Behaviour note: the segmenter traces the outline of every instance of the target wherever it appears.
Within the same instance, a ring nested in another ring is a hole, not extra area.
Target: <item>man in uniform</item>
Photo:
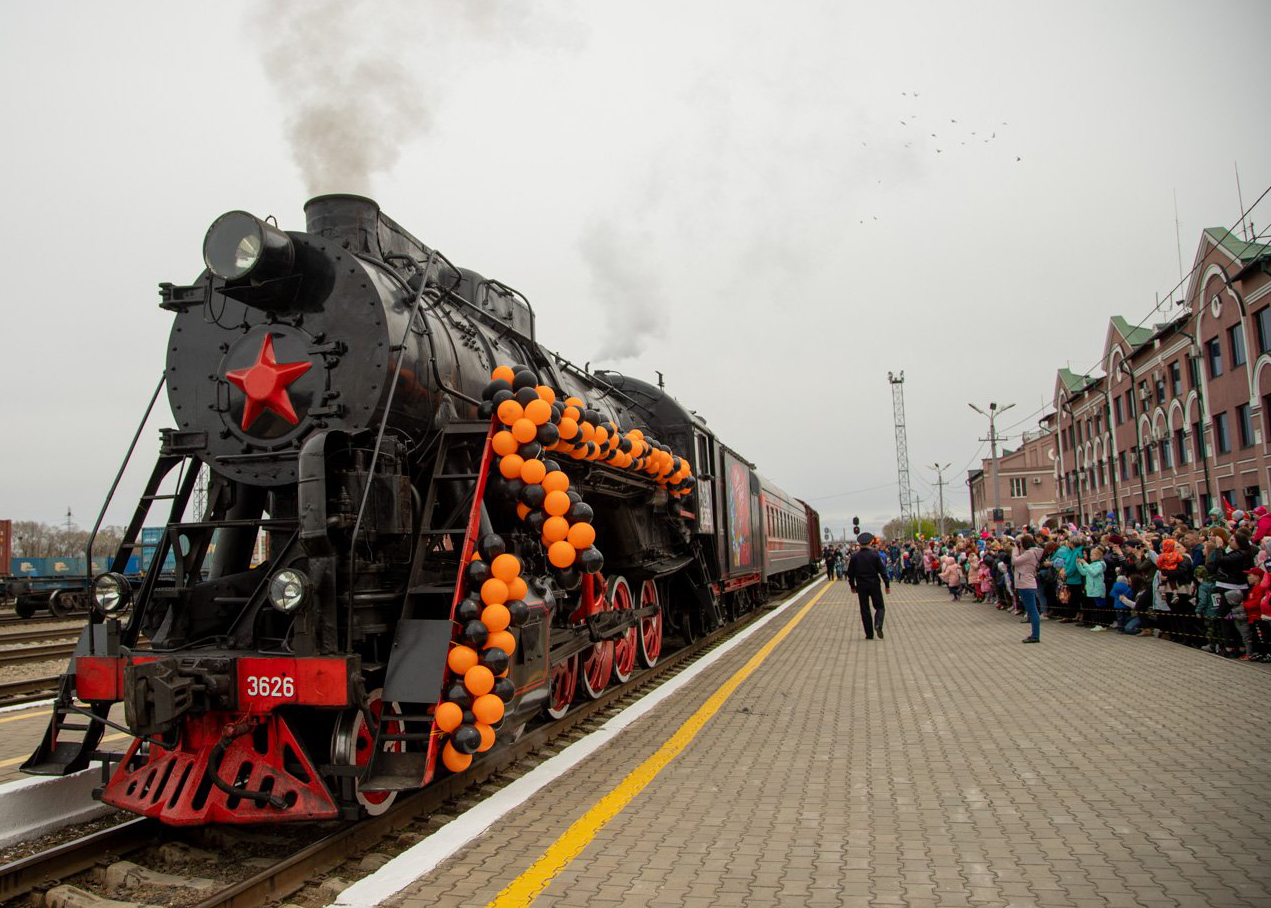
[[[866,531],[858,536],[860,548],[852,555],[847,568],[847,577],[851,588],[858,596],[862,622],[866,640],[873,640],[876,633],[879,640],[884,639],[883,630],[885,611],[883,588],[890,594],[890,581],[885,564],[874,546],[875,537]],[[871,600],[873,604],[873,613],[871,617]]]

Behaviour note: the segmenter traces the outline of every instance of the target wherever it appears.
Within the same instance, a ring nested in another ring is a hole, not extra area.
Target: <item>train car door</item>
[[[703,433],[695,433],[696,493],[697,514],[696,531],[700,534],[713,535],[716,531],[714,483],[716,476],[713,438]]]

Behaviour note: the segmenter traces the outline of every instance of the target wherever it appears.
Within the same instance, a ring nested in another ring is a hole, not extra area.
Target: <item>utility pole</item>
[[[68,533],[74,531],[74,526],[71,508],[68,506],[66,514],[66,529]]]
[[[995,428],[995,417],[1014,406],[1013,402],[1000,408],[996,402],[991,402],[987,413],[972,403],[967,404],[977,412],[988,417],[990,426],[989,440],[991,447],[991,458],[993,477],[993,487],[994,505],[991,518],[994,523],[1001,523],[1001,516],[999,478],[999,468],[997,452],[997,438]]]
[[[943,499],[943,486],[946,482],[943,478],[943,470],[949,468],[952,464],[946,464],[942,466],[937,463],[930,465],[937,473],[938,478],[939,510],[939,534],[942,538],[945,534],[945,521]]]
[[[902,369],[898,377],[889,372],[888,379],[892,389],[895,429],[895,435],[899,493],[902,522],[908,522],[912,519],[910,482],[903,397],[904,374]]]

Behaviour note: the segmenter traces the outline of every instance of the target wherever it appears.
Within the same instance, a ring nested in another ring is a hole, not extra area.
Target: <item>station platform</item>
[[[830,906],[1161,906],[1266,906],[1271,904],[1271,786],[1266,770],[1271,743],[1271,674],[1254,665],[1227,661],[1175,644],[1044,622],[1041,645],[1021,645],[1027,628],[1006,612],[968,601],[954,604],[940,587],[895,585],[889,598],[884,640],[864,640],[856,600],[846,582],[820,583],[585,761],[544,788],[459,852],[384,902],[402,908],[492,906]]]

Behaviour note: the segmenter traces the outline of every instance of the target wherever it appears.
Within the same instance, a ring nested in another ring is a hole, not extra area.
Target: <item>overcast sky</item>
[[[170,317],[157,307],[156,283],[197,278],[204,232],[216,215],[239,207],[302,230],[305,199],[329,190],[368,193],[410,231],[457,262],[521,289],[536,307],[539,339],[570,358],[648,378],[660,369],[669,390],[777,483],[818,507],[836,532],[855,514],[869,530],[899,512],[889,372],[904,371],[911,477],[928,506],[936,462],[949,464],[946,509],[967,514],[965,476],[988,425],[966,402],[1017,404],[1002,425],[1033,428],[1061,365],[1085,370],[1099,357],[1109,314],[1142,320],[1179,279],[1175,194],[1184,267],[1189,269],[1203,228],[1238,223],[1237,163],[1247,206],[1271,183],[1271,127],[1265,114],[1265,52],[1271,17],[1267,2],[1014,3],[648,2],[461,0],[315,3],[6,3],[0,6],[0,73],[5,138],[0,153],[5,459],[0,481],[0,516],[91,524],[162,368]],[[171,419],[163,398],[111,521],[122,522],[152,464],[157,428]],[[1271,197],[1251,213],[1259,231],[1271,224]]]

